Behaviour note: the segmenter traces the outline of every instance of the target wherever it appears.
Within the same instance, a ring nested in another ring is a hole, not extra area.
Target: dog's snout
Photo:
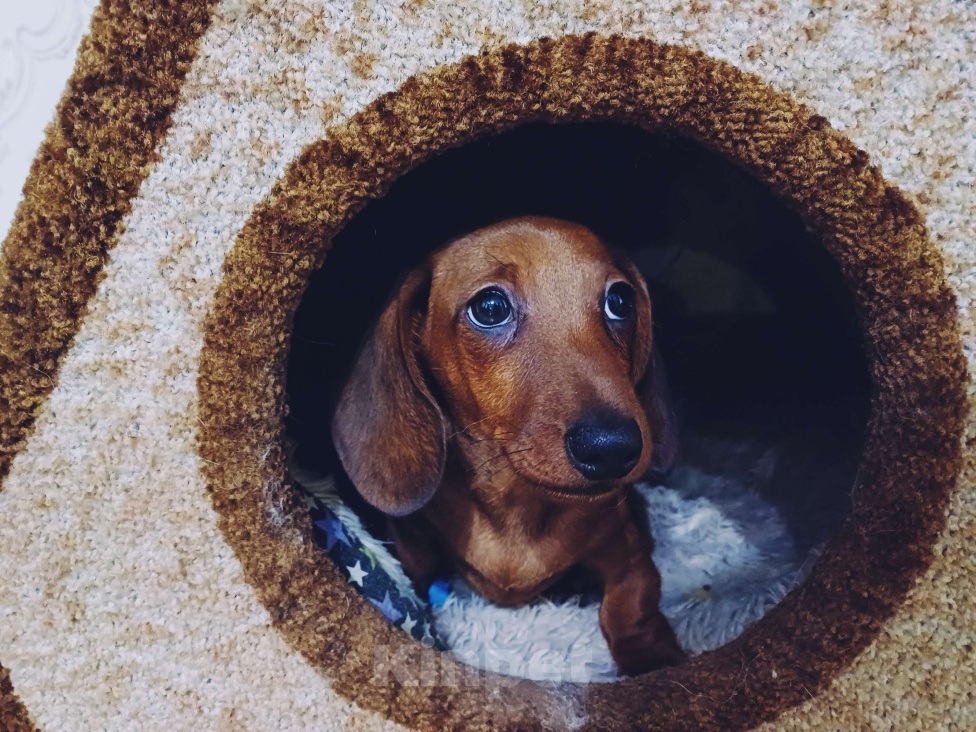
[[[618,479],[627,475],[638,464],[643,446],[640,428],[634,419],[612,412],[605,412],[585,417],[578,421],[567,430],[565,441],[567,454],[574,467],[585,477],[592,480]]]

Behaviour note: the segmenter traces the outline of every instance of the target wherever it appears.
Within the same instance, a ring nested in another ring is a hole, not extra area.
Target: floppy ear
[[[389,515],[402,516],[421,508],[432,496],[442,480],[446,454],[446,424],[444,416],[424,378],[419,359],[420,344],[429,296],[430,272],[425,269],[411,273],[396,297],[385,309],[357,361],[341,395],[332,423],[332,437],[341,462],[356,488],[369,503]]]
[[[632,349],[632,374],[648,420],[653,442],[652,462],[648,472],[649,476],[664,477],[672,471],[677,461],[679,450],[677,424],[671,400],[666,371],[658,349],[653,346],[652,312],[650,299],[645,280],[635,265],[627,259],[618,263],[628,277],[635,289],[638,319]]]
[[[676,417],[673,409],[666,371],[658,350],[653,347],[643,381],[639,386],[644,407],[648,420],[653,439],[653,447],[652,462],[647,475],[660,479],[671,473],[677,462],[679,455],[679,443]]]

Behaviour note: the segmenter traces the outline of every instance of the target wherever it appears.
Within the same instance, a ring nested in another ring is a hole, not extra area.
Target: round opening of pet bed
[[[446,576],[432,588],[434,606],[396,570],[394,557],[381,542],[390,540],[383,516],[360,498],[335,455],[329,420],[358,350],[405,272],[418,266],[433,248],[480,227],[521,215],[541,215],[583,223],[610,245],[626,251],[647,279],[653,305],[656,345],[667,369],[679,430],[680,462],[667,479],[640,484],[663,581],[663,607],[687,652],[707,652],[734,638],[801,582],[829,538],[847,514],[868,413],[870,379],[854,301],[829,253],[796,214],[766,188],[722,157],[674,136],[608,122],[570,125],[532,124],[449,151],[402,177],[350,221],[336,237],[324,266],[312,278],[296,314],[287,374],[289,413],[286,423],[298,489],[308,495],[318,540],[357,587],[396,625],[479,666],[536,679],[610,680],[617,674],[597,625],[598,593],[578,582],[561,582],[540,601],[518,610],[492,607],[458,579]]]
[[[731,729],[754,724],[814,695],[865,648],[925,568],[958,468],[965,377],[953,301],[919,215],[850,142],[815,115],[722,62],[649,41],[590,36],[514,46],[412,79],[306,150],[254,215],[231,252],[208,324],[200,378],[200,450],[223,532],[279,631],[349,699],[413,727]],[[354,519],[370,530],[372,520],[350,491],[335,503],[328,411],[357,347],[401,271],[456,234],[519,213],[574,219],[630,253],[649,281],[659,344],[670,371],[681,423],[683,459],[666,484],[645,489],[651,516],[671,517],[651,532],[672,554],[654,558],[674,586],[663,602],[715,608],[734,594],[726,583],[706,581],[718,555],[732,557],[742,571],[735,589],[762,607],[698,635],[678,629],[695,655],[678,666],[609,683],[581,684],[572,673],[541,683],[471,666],[414,639],[436,635],[388,594],[363,593],[373,570],[392,571],[378,551],[351,536]],[[351,548],[361,553],[344,567],[328,553]]]

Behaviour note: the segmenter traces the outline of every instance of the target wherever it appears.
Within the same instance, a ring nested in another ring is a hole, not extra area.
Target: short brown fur
[[[676,662],[682,655],[669,624],[659,611],[660,575],[650,559],[651,539],[626,500],[630,484],[650,469],[653,455],[665,457],[656,467],[667,470],[675,454],[669,407],[651,358],[651,304],[643,278],[632,264],[612,254],[590,230],[565,221],[528,217],[496,224],[463,237],[440,250],[409,276],[381,317],[355,367],[338,406],[333,427],[337,450],[359,491],[377,507],[394,516],[391,528],[404,568],[424,589],[444,569],[458,572],[486,598],[503,606],[530,602],[576,566],[594,574],[604,592],[599,622],[615,660],[624,673],[639,673]],[[599,409],[632,418],[640,428],[642,447],[635,466],[620,479],[590,479],[571,464],[565,436],[576,420]],[[467,302],[478,292],[494,286],[511,293],[513,316],[510,326],[485,331],[466,318]],[[632,286],[636,309],[625,321],[608,321],[603,311],[603,295],[614,282]]]

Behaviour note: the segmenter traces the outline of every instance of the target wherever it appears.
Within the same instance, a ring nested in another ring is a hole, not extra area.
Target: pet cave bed
[[[476,12],[441,3],[322,5],[188,2],[172,7],[136,1],[99,7],[56,118],[39,153],[0,262],[3,480],[0,496],[0,726],[10,729],[206,728],[503,729],[965,728],[973,725],[973,495],[968,463],[965,353],[972,350],[971,280],[972,70],[966,51],[973,10],[963,4],[868,4],[849,14],[829,3],[691,7],[662,13],[629,5],[479,5]],[[343,231],[403,178],[436,158],[529,125],[571,122],[625,125],[693,144],[749,175],[793,213],[830,257],[851,300],[871,384],[866,429],[847,514],[800,585],[738,638],[673,669],[608,683],[541,683],[480,671],[409,638],[361,595],[316,543],[309,509],[287,471],[285,449],[286,375],[294,320],[312,276],[340,256]]]

